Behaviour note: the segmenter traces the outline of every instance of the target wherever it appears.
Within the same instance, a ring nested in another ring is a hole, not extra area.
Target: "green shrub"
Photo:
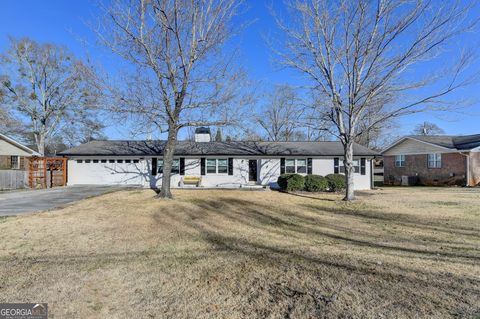
[[[309,192],[318,192],[327,191],[327,190],[329,186],[327,179],[325,177],[318,175],[308,175],[306,176],[305,177],[305,190]]]
[[[281,174],[283,175],[279,176],[277,182],[281,190],[289,192],[294,191],[299,191],[304,189],[305,181],[304,177],[302,175],[294,174]]]
[[[330,191],[334,192],[338,191],[343,190],[346,188],[345,175],[339,174],[330,174],[324,177],[328,180],[328,187]]]

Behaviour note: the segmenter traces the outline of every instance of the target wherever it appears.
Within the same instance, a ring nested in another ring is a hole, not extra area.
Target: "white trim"
[[[208,175],[213,176],[211,175],[222,176],[229,175],[228,172],[228,157],[221,157],[209,158],[207,157],[205,161],[205,175]],[[222,173],[218,171],[219,165],[219,160],[226,160],[226,166],[227,170],[224,174],[222,171]],[[209,174],[208,169],[208,160],[215,160],[215,173],[210,172]]]
[[[17,141],[1,133],[0,134],[0,138],[1,138],[14,145],[20,148],[29,153],[31,153],[32,156],[41,156],[40,153],[37,152],[31,149]]]

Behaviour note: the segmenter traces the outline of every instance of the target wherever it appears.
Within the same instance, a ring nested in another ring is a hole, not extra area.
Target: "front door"
[[[249,181],[257,182],[257,160],[249,160]]]

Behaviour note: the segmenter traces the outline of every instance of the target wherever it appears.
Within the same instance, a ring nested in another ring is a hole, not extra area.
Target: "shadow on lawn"
[[[186,217],[183,217],[181,223],[186,227],[197,231],[201,238],[213,246],[215,251],[222,253],[231,254],[234,259],[241,255],[249,257],[259,262],[263,262],[277,266],[291,267],[300,265],[314,273],[319,271],[319,266],[324,266],[328,269],[335,269],[363,275],[373,275],[388,281],[394,280],[421,283],[425,285],[442,289],[448,289],[452,284],[475,279],[461,277],[454,275],[446,276],[440,272],[429,269],[413,269],[398,264],[378,265],[375,261],[382,260],[381,256],[370,261],[358,260],[347,252],[338,254],[309,253],[308,247],[304,251],[300,244],[293,246],[292,240],[310,240],[309,246],[317,244],[321,245],[325,243],[325,238],[345,242],[353,246],[352,251],[357,247],[368,247],[381,250],[380,255],[389,255],[434,260],[443,260],[449,262],[473,265],[479,262],[479,257],[465,254],[440,251],[430,251],[405,247],[398,245],[385,245],[378,242],[369,241],[353,236],[334,234],[335,225],[329,225],[325,223],[317,229],[313,226],[314,222],[299,217],[288,220],[280,216],[272,216],[271,207],[258,205],[258,203],[236,198],[223,198],[218,200],[196,199],[192,201],[199,209],[185,211]],[[169,210],[156,213],[158,214],[180,222],[178,213]],[[432,276],[445,279],[432,281]],[[197,218],[199,210],[203,214],[201,218]],[[242,233],[242,229],[248,229],[247,233]],[[331,226],[331,230],[324,228]]]
[[[310,217],[304,216],[298,212],[272,212],[272,208],[258,203],[234,198],[229,198],[220,200],[207,200],[201,199],[192,201],[201,209],[208,211],[214,214],[218,214],[218,220],[225,219],[236,222],[239,226],[245,225],[249,227],[258,229],[267,235],[275,233],[286,236],[288,231],[288,235],[295,235],[306,236],[313,235],[310,239],[325,237],[330,239],[342,241],[357,246],[364,246],[388,251],[418,254],[426,256],[457,258],[464,258],[472,260],[480,260],[479,256],[474,256],[466,254],[448,252],[441,250],[434,249],[430,250],[410,248],[398,245],[399,239],[410,244],[416,244],[409,237],[401,238],[398,233],[393,236],[386,233],[374,234],[367,231],[360,231],[351,227],[345,227]],[[338,214],[344,210],[333,208],[320,208],[315,209],[330,213]],[[360,211],[347,213],[359,218],[371,218],[371,216]],[[438,231],[437,226],[432,226],[419,224],[421,228],[433,228]],[[223,223],[218,223],[217,226],[220,231]],[[396,242],[388,245],[380,243],[382,242]],[[469,233],[467,234],[462,233],[462,235],[475,235]]]

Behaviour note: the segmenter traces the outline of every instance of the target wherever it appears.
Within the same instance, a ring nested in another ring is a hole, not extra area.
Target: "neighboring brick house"
[[[9,137],[0,133],[0,170],[28,170],[28,162],[27,158],[33,156],[39,156],[40,154]]]
[[[407,136],[402,138],[390,146],[382,152],[384,160],[384,183],[387,185],[410,185],[414,184],[423,185],[446,185],[475,186],[480,184],[480,134],[475,135],[463,136]]]

